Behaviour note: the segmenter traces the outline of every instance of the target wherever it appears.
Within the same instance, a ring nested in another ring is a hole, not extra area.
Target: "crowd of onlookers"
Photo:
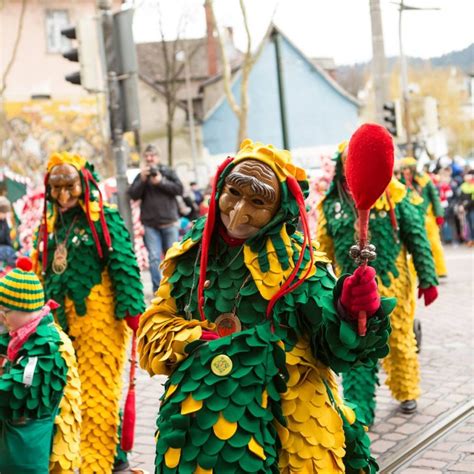
[[[156,290],[161,277],[158,267],[167,249],[190,229],[194,220],[207,213],[211,187],[210,182],[204,190],[195,182],[183,183],[172,169],[161,163],[159,150],[152,144],[145,149],[143,163],[140,172],[130,187],[129,194],[132,199],[140,201],[140,219],[144,229],[143,238],[148,254],[147,258],[153,278],[153,285]],[[441,203],[445,211],[445,220],[440,232],[444,244],[459,244],[474,245],[474,170],[468,165],[444,158],[424,169],[431,177],[439,192]],[[315,231],[317,208],[316,204],[328,188],[334,170],[331,158],[327,156],[317,173],[313,174],[310,180],[310,195],[306,202],[312,231]],[[12,215],[11,205],[5,197],[0,196],[0,268],[13,264],[16,253],[15,245],[11,238],[11,225],[6,217]]]
[[[474,169],[470,169],[467,165],[463,167],[453,161],[447,166],[438,166],[430,173],[431,177],[439,192],[441,203],[445,211],[445,221],[441,231],[442,240],[446,244],[466,244],[472,246],[474,242]]]

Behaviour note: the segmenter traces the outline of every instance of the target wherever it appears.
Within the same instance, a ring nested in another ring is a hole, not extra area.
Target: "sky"
[[[349,64],[370,60],[372,55],[369,0],[245,0],[254,47],[264,34],[274,12],[274,22],[308,57],[332,57],[338,64]],[[405,0],[406,5],[420,7],[435,7],[440,9],[433,11],[404,11],[403,16],[403,39],[405,54],[424,58],[437,56],[469,46],[474,40],[474,30],[472,26],[474,17],[474,0]],[[159,11],[161,15],[165,37],[170,40],[175,38],[180,24],[185,26],[185,32],[182,37],[195,38],[205,35],[204,0],[129,0],[129,4],[135,4],[134,35],[137,42],[160,41]],[[222,26],[233,26],[236,46],[243,49],[247,45],[238,0],[214,0],[218,23]],[[385,52],[387,56],[394,56],[399,54],[398,25],[399,12],[395,0],[380,0],[384,36]]]

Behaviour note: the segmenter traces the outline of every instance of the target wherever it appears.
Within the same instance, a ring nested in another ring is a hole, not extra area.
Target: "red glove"
[[[425,306],[427,306],[434,302],[437,299],[438,295],[437,287],[435,286],[429,286],[431,287],[423,288],[419,287],[418,294],[418,298],[420,298],[424,295],[424,300]]]
[[[219,338],[219,335],[216,333],[212,331],[204,329],[202,329],[202,334],[200,339],[206,341],[211,341]]]
[[[132,316],[128,315],[124,318],[128,326],[133,332],[136,335],[139,325],[141,314],[138,314],[140,315]]]
[[[444,223],[444,217],[440,216],[437,216],[436,218],[436,222],[439,227],[442,227]]]
[[[368,266],[357,268],[353,275],[349,277],[344,281],[340,301],[343,307],[352,319],[357,319],[360,311],[366,311],[368,317],[373,316],[380,306],[380,299],[375,278],[376,272],[374,268]]]

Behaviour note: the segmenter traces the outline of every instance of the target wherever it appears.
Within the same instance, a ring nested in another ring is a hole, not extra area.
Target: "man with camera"
[[[141,220],[145,229],[144,239],[149,255],[149,261],[154,293],[157,289],[161,279],[159,268],[162,256],[179,238],[179,214],[176,196],[183,194],[183,185],[173,170],[160,163],[160,156],[158,148],[153,145],[148,145],[144,152],[144,160],[139,174],[135,179],[129,189],[129,194],[132,200],[141,200]]]

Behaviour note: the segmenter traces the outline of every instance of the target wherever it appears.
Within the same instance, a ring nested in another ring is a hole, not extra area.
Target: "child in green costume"
[[[67,379],[68,366],[66,360],[60,353],[61,337],[54,324],[49,306],[45,305],[43,289],[39,280],[32,271],[32,262],[25,258],[19,258],[16,268],[0,279],[0,323],[10,331],[0,334],[0,473],[5,474],[43,474],[48,473],[53,437],[55,418]]]

